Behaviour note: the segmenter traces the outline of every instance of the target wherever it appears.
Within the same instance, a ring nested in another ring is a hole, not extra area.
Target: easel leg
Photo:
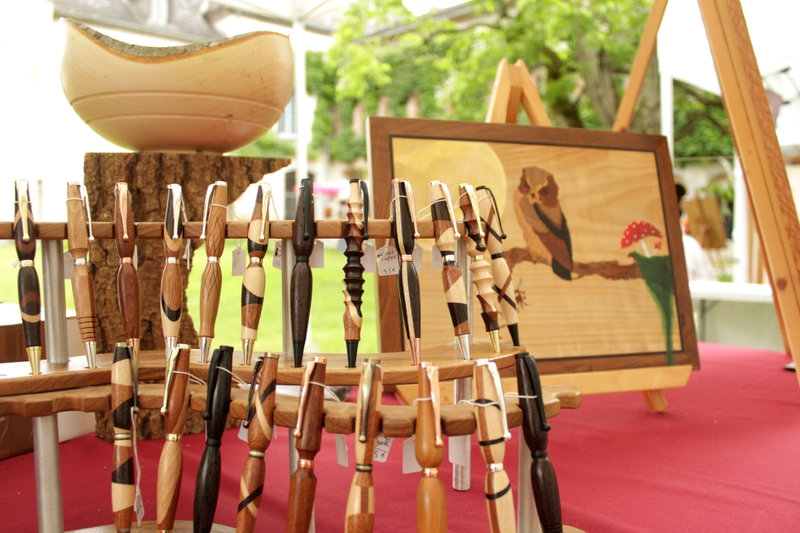
[[[657,389],[655,390],[646,390],[642,391],[643,398],[647,407],[651,412],[658,413],[665,411],[668,405],[667,401],[662,390]]]

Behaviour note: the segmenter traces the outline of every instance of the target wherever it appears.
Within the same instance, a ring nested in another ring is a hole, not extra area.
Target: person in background
[[[717,281],[716,272],[705,251],[696,239],[689,233],[688,218],[683,211],[682,200],[686,193],[686,188],[680,184],[676,184],[676,190],[680,212],[680,223],[682,231],[682,241],[683,245],[688,277],[690,281],[704,280],[707,281]]]

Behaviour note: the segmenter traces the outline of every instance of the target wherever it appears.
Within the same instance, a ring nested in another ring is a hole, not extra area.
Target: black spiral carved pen
[[[343,268],[345,275],[343,281],[344,285],[345,307],[343,318],[347,355],[347,365],[351,368],[355,367],[362,324],[362,314],[361,310],[364,279],[363,275],[364,267],[360,261],[363,254],[362,245],[364,240],[369,238],[368,233],[369,196],[366,182],[359,179],[351,179],[348,203],[347,222],[344,239],[346,244],[344,253],[348,260]]]
[[[28,182],[24,180],[15,180],[15,211],[13,229],[16,250],[19,262],[18,285],[19,304],[21,315],[27,355],[33,375],[39,375],[42,350],[40,319],[41,302],[38,275],[34,265],[36,246],[36,240],[35,229],[29,195]]]

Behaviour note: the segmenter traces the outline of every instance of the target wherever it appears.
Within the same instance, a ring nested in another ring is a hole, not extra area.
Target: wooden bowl
[[[64,93],[75,111],[93,130],[112,143],[134,150],[227,152],[251,144],[276,123],[291,97],[293,81],[293,58],[288,36],[271,32],[256,32],[218,41],[170,47],[146,47],[120,42],[83,25],[68,21],[66,45],[61,68],[61,80]]]

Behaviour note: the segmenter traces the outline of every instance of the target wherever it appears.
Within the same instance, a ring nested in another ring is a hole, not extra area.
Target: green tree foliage
[[[308,55],[309,93],[318,96],[311,149],[327,150],[332,160],[350,162],[365,155],[366,139],[353,128],[352,117],[356,103],[360,101],[366,116],[377,114],[381,98],[388,100],[390,116],[406,116],[405,105],[413,94],[419,99],[421,118],[483,121],[485,116],[498,63],[505,57],[512,62],[522,59],[531,72],[551,119],[556,126],[610,129],[650,10],[650,0],[472,0],[471,14],[453,19],[440,16],[435,12],[417,19],[404,6],[402,0],[362,0],[352,3],[336,31],[334,44],[326,54]],[[651,67],[631,130],[657,133],[659,125],[657,69]]]

